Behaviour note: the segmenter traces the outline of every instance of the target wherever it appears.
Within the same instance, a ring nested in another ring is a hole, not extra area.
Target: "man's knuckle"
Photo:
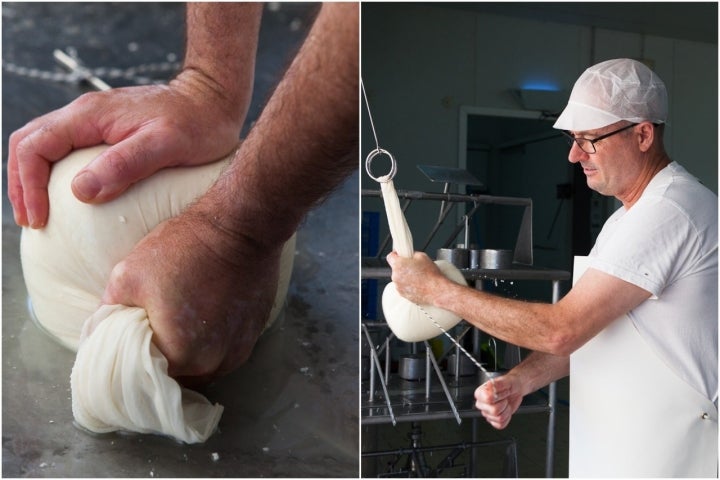
[[[128,262],[124,260],[119,262],[112,268],[110,276],[110,281],[108,287],[111,291],[113,289],[118,290],[122,288],[128,284],[130,280],[132,274],[132,270],[128,264]]]
[[[103,157],[103,162],[106,169],[110,171],[112,175],[120,178],[127,176],[130,170],[129,163],[129,158],[127,154],[117,150],[108,150]]]
[[[26,135],[24,129],[20,129],[11,133],[8,140],[11,147],[18,144]]]
[[[22,188],[10,188],[8,194],[11,205],[17,208],[24,203],[23,192]]]
[[[36,141],[34,139],[34,135],[30,134],[32,135],[27,135],[17,141],[16,152],[20,161],[18,166],[21,168],[25,162],[25,160],[28,156],[33,154],[35,150]]]
[[[98,92],[86,92],[74,100],[70,105],[80,108],[89,108],[94,106],[97,102],[98,96]]]

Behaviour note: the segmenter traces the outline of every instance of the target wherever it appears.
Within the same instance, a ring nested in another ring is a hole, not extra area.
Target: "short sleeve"
[[[690,264],[693,256],[698,255],[699,246],[695,229],[687,214],[674,202],[665,198],[657,197],[637,204],[622,214],[618,212],[608,220],[591,253],[591,267],[599,270],[638,286],[659,297],[666,286],[672,283],[682,272],[683,266]]]

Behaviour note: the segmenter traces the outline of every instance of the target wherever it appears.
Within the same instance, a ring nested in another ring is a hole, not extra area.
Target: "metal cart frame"
[[[483,446],[477,440],[481,414],[467,401],[478,384],[478,376],[461,378],[456,367],[454,378],[445,379],[438,365],[444,357],[437,359],[425,341],[426,363],[425,382],[409,384],[390,372],[391,342],[399,342],[383,322],[362,322],[363,349],[369,349],[369,370],[362,384],[361,421],[363,425],[455,419],[459,423],[465,418],[473,420],[473,437],[471,447]],[[498,204],[525,207],[516,243],[513,266],[502,269],[460,269],[466,279],[478,289],[482,289],[483,280],[538,280],[551,282],[553,303],[560,300],[560,282],[570,280],[570,272],[541,268],[532,266],[532,199],[519,198],[409,191],[398,191],[398,197],[405,200],[403,212],[416,200],[441,201],[440,215],[422,249],[427,247],[454,205],[472,203],[472,207],[462,223],[458,224],[444,245],[451,245],[469,218],[484,204]],[[546,459],[546,477],[553,477],[554,461],[557,386],[555,382],[549,385],[547,400],[534,395],[521,405],[517,414],[548,413]],[[390,241],[389,234],[382,243],[375,257],[362,259],[361,279],[389,279],[392,271],[381,258]],[[460,338],[472,329],[474,355],[479,355],[481,331],[461,322],[453,331],[462,330],[455,338]],[[416,458],[427,447],[389,452],[364,452],[362,456],[376,456],[382,453],[406,453]],[[362,190],[362,196],[380,196],[380,191]],[[472,449],[471,470],[475,461],[475,450]],[[382,354],[386,357],[384,363],[379,359]],[[517,472],[516,467],[509,472]]]

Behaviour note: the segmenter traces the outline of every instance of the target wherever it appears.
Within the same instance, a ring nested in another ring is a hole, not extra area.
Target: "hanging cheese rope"
[[[461,318],[451,312],[428,305],[417,305],[398,294],[395,284],[391,282],[385,287],[382,298],[382,306],[386,321],[395,335],[400,339],[407,342],[416,342],[433,338],[439,334],[438,330],[448,330],[460,322]],[[412,258],[414,252],[412,236],[400,206],[399,200],[392,180],[397,172],[397,164],[391,153],[380,148],[366,96],[364,86],[361,81],[362,89],[377,147],[367,156],[365,166],[367,174],[380,184],[394,250],[402,257]],[[445,260],[437,260],[436,264],[444,275],[457,283],[467,285],[463,275],[455,266]],[[390,159],[391,165],[390,172],[386,175],[378,177],[374,176],[371,169],[373,160],[380,155],[385,155]]]
[[[420,306],[401,296],[398,292],[395,285],[392,281],[385,287],[382,297],[382,306],[385,318],[393,333],[400,339],[407,342],[416,342],[433,338],[439,334],[438,327],[447,330],[456,325],[462,319],[453,313],[433,306],[427,305]],[[381,149],[376,149],[366,158],[366,169],[371,177],[380,183],[381,190],[393,244],[393,249],[402,257],[411,259],[414,253],[412,236],[400,206],[399,200],[392,179],[396,170],[396,162],[390,153]],[[374,177],[369,169],[373,160],[378,154],[384,154],[390,157],[393,166],[390,173],[382,177]],[[461,272],[452,264],[442,259],[435,262],[444,275],[457,283],[465,285],[465,280]]]
[[[453,313],[436,307],[416,304],[401,296],[394,283],[390,282],[383,291],[382,306],[386,322],[396,337],[407,342],[415,342],[427,340],[438,335],[438,329],[476,366],[490,378],[494,397],[497,399],[497,390],[495,386],[495,379],[448,331],[462,320]],[[390,152],[380,148],[367,97],[362,80],[361,87],[376,144],[376,148],[366,157],[365,169],[369,176],[380,184],[391,236],[393,240],[393,248],[401,257],[412,258],[414,253],[412,236],[400,206],[399,199],[392,180],[397,172],[397,163]],[[453,264],[443,260],[438,260],[434,262],[445,276],[459,284],[467,285],[463,275]],[[372,161],[379,155],[386,155],[391,161],[390,171],[386,176],[375,177],[371,171]]]

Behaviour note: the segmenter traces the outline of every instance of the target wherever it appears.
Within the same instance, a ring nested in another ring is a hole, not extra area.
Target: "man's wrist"
[[[200,82],[202,87],[211,90],[225,102],[221,106],[234,119],[242,123],[248,110],[253,87],[257,48],[263,4],[250,2],[245,3],[235,2],[202,2],[187,4],[187,43],[182,72],[190,72],[194,80]]]
[[[303,215],[293,209],[276,208],[273,193],[263,189],[272,183],[257,178],[255,174],[249,173],[244,176],[242,171],[236,172],[238,161],[236,157],[234,164],[227,169],[213,186],[194,206],[195,212],[205,218],[208,223],[229,238],[239,239],[270,249],[281,246],[295,233]],[[288,193],[286,205],[292,204],[291,193]]]
[[[432,287],[428,290],[429,292],[428,297],[429,303],[438,308],[449,310],[457,305],[455,300],[456,296],[456,289],[463,287],[444,276],[440,276],[432,282]]]
[[[231,123],[237,128],[238,137],[247,112],[247,100],[236,92],[232,92],[225,89],[205,72],[197,68],[186,67],[174,78],[169,83],[169,87],[175,91],[192,99],[222,118],[215,118],[215,123]]]

